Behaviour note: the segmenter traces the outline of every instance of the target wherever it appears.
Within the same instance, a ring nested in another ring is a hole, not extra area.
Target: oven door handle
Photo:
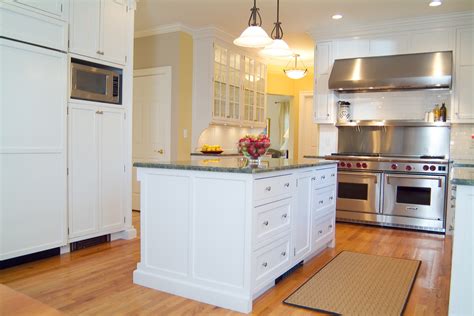
[[[355,176],[353,175],[356,174],[359,176],[362,176],[364,178],[374,178],[374,183],[377,184],[378,182],[378,175],[374,174],[363,173],[345,172],[338,172],[338,174],[343,175]]]
[[[405,180],[409,179],[424,180],[429,180],[438,181],[438,187],[442,187],[442,178],[438,177],[415,177],[417,176],[403,177],[399,176],[387,175],[387,184],[391,184],[390,182],[390,178],[405,179]]]

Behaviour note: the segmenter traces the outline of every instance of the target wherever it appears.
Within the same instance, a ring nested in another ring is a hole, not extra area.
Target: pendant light
[[[260,54],[264,56],[275,57],[287,57],[293,55],[293,53],[290,49],[286,42],[282,39],[283,37],[283,32],[279,18],[279,0],[277,0],[277,20],[271,34],[272,39],[273,37],[273,42],[260,51]]]
[[[303,68],[298,68],[297,59],[300,55],[296,54],[294,56],[294,67],[292,68],[288,68],[283,70],[284,72],[289,78],[294,79],[300,79],[304,77],[307,73],[307,68],[306,68],[303,63]],[[287,64],[286,68],[291,61]]]
[[[260,48],[264,47],[272,42],[272,40],[261,26],[262,24],[262,20],[259,12],[259,8],[256,7],[256,0],[254,0],[254,5],[251,10],[251,14],[248,22],[248,26],[237,39],[235,39],[233,43],[238,46],[254,48]]]

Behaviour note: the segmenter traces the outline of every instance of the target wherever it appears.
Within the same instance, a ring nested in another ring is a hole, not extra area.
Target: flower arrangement
[[[264,155],[267,151],[270,146],[270,140],[267,136],[263,134],[257,135],[247,135],[240,139],[238,143],[238,149],[239,153],[241,153],[250,160],[258,160],[260,156]]]

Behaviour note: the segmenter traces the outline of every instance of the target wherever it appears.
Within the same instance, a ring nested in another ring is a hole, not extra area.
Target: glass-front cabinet
[[[217,44],[214,44],[213,87],[213,114],[212,112],[213,123],[231,124],[254,127],[262,126],[265,124],[266,82],[266,66],[250,57],[239,54]]]

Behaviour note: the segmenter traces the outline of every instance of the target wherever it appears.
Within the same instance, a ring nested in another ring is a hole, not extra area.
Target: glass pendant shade
[[[281,39],[274,39],[272,43],[269,45],[265,46],[265,48],[260,51],[260,54],[265,56],[274,57],[288,57],[293,55],[293,53],[285,41]]]
[[[236,39],[232,42],[236,45],[244,47],[257,48],[265,47],[267,45],[271,44],[273,40],[269,36],[264,29],[257,25],[251,25],[246,28],[242,33],[239,38]]]
[[[306,74],[307,73],[307,69],[287,69],[289,70],[284,70],[284,71],[287,76],[288,77],[292,79],[299,79],[303,78]]]

